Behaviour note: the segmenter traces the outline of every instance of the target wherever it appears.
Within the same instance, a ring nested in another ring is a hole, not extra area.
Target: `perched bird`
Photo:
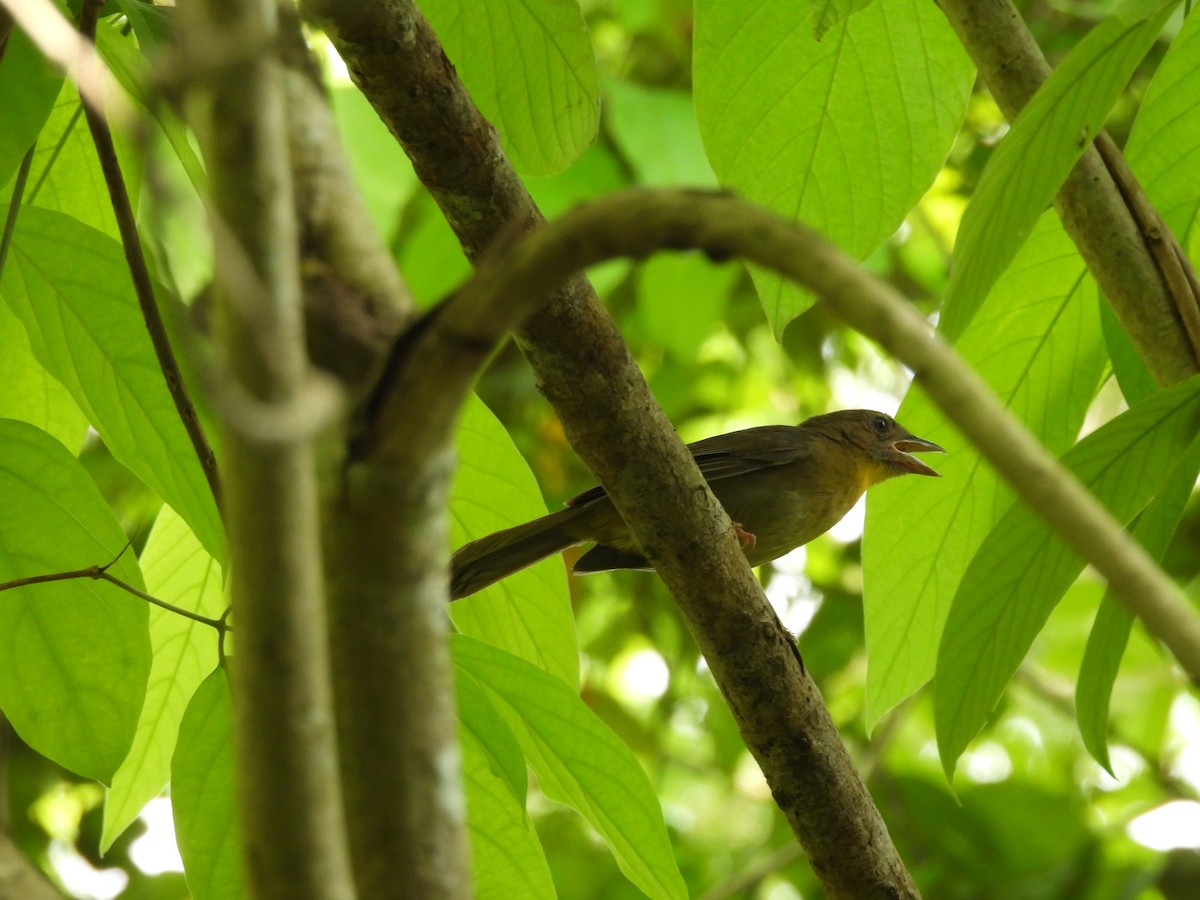
[[[751,566],[771,561],[814,539],[838,522],[870,486],[906,473],[933,476],[940,474],[910,453],[915,452],[945,452],[938,445],[913,435],[888,415],[870,410],[844,410],[810,418],[797,426],[761,426],[712,437],[688,445],[700,470],[733,522]],[[574,563],[574,573],[652,568],[602,486],[592,488],[569,500],[565,509],[465,544],[452,555],[451,598],[466,597],[517,571],[570,546],[591,541],[597,544]]]

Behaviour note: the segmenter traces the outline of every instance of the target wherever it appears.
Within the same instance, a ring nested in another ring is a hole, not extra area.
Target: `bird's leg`
[[[742,528],[740,523],[736,522],[732,522],[732,529],[744,549],[752,549],[756,543],[756,536]]]

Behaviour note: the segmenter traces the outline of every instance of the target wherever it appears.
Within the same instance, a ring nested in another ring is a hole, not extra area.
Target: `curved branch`
[[[690,191],[627,191],[584,206],[517,241],[499,248],[477,276],[451,300],[431,327],[431,338],[447,349],[493,342],[512,324],[541,304],[544,292],[579,269],[619,255],[643,256],[657,249],[701,248],[716,260],[737,256],[776,270],[817,293],[846,322],[885,348],[915,372],[915,379],[1038,515],[1048,522],[1071,548],[1101,572],[1121,599],[1172,652],[1194,681],[1200,683],[1200,619],[1176,586],[1138,543],[1130,538],[1102,504],[1060,464],[1001,403],[982,380],[892,287],[865,272],[854,260],[816,232],[731,196]],[[609,490],[646,549],[676,545],[667,536],[679,531],[680,547],[692,529],[671,525],[672,516],[648,510],[645,519],[621,498],[627,491]],[[393,435],[403,424],[390,418],[386,403],[379,423]],[[736,544],[725,523],[725,544]],[[640,489],[655,492],[653,478]]]

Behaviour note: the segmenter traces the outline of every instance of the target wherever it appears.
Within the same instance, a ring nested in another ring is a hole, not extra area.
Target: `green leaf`
[[[684,360],[694,360],[705,338],[712,333],[727,305],[735,283],[742,273],[741,266],[715,264],[697,253],[682,254],[657,254],[645,262],[640,269],[639,290],[639,311],[649,336],[660,342]]]
[[[147,0],[116,0],[117,5],[128,20],[144,51],[156,51],[171,35],[173,7],[158,6]]]
[[[578,689],[579,680],[578,648],[562,559],[557,555],[513,575],[475,595],[452,603],[449,611],[458,630],[503,649],[537,665]],[[451,532],[454,546],[547,513],[532,473],[500,423],[474,395],[465,408],[459,428],[458,447],[459,461],[451,494]]]
[[[936,675],[935,714],[940,755],[947,773],[951,774],[958,756],[981,727],[1057,602],[1082,570],[1084,563],[1023,504],[1013,505],[988,536],[961,581],[940,643]],[[1144,400],[1087,437],[1068,452],[1062,461],[1120,521],[1127,522],[1161,489],[1172,462],[1182,454],[1200,430],[1200,379],[1200,375]]]
[[[63,84],[63,73],[48,62],[20,27],[13,27],[0,69],[0,97],[4,97],[4,114],[0,118],[0,184],[6,184],[16,171],[25,154],[39,137]]]
[[[1127,404],[1132,405],[1157,392],[1159,386],[1127,334],[1124,330],[1106,299],[1100,298],[1100,312],[1102,328],[1114,375]]]
[[[638,183],[647,186],[680,186],[717,187],[717,179],[706,157],[691,96],[681,91],[654,90],[626,81],[612,80],[605,84],[605,115],[615,144],[636,174]]]
[[[218,560],[224,559],[224,535],[216,504],[161,373],[136,300],[119,243],[63,214],[34,207],[22,207],[0,292],[26,328],[36,358],[68,389],[117,460],[128,467],[189,523],[206,549]]]
[[[813,0],[813,9],[812,13],[814,38],[820,41],[830,29],[855,13],[867,8],[874,0]]]
[[[910,390],[896,417],[916,434],[941,444],[949,453],[936,464],[944,479],[936,482],[921,478],[896,479],[868,491],[863,553],[866,642],[870,660],[866,689],[866,718],[870,728],[893,706],[923,685],[933,675],[937,645],[957,587],[973,555],[1014,496],[970,443],[946,422],[941,413],[920,389]],[[1098,320],[1096,288],[1074,246],[1053,212],[1048,212],[955,346],[1017,417],[1057,454],[1074,443],[1106,362]]]
[[[35,152],[23,201],[24,205],[59,210],[119,241],[119,232],[100,167],[83,114],[81,102],[73,86],[68,84],[63,89],[43,130]]]
[[[67,391],[34,358],[24,329],[20,322],[4,304],[0,303],[0,380],[0,418],[15,419],[27,422],[45,431],[70,449],[76,450],[81,446],[89,424]]]
[[[1112,773],[1107,746],[1109,708],[1112,691],[1133,623],[1133,617],[1110,589],[1105,594],[1097,613],[1084,655],[1076,690],[1076,715],[1085,745],[1099,763]],[[1141,515],[1133,531],[1133,537],[1157,560],[1161,559],[1191,496],[1200,470],[1200,439],[1195,441],[1170,469],[1163,487]]]
[[[1131,24],[1112,16],[1093,29],[1052,73],[1018,117],[986,167],[961,222],[955,248],[954,264],[939,328],[952,340],[961,334],[994,283],[1028,237],[1033,226],[1100,128],[1134,71],[1156,39],[1170,12],[1169,8],[1149,20]]]
[[[498,128],[504,148],[517,170],[526,175],[551,175],[564,169],[594,140],[599,124],[599,97],[594,55],[588,30],[575,0],[495,0],[483,4],[454,0],[422,0],[420,7],[436,31],[446,52],[483,115]]]
[[[112,584],[90,579],[75,579],[15,588],[0,595],[0,707],[21,737],[37,751],[80,775],[107,783],[129,750],[143,703],[151,660],[147,632],[148,604]],[[0,420],[0,582],[106,565],[121,555],[108,571],[129,585],[142,589],[142,577],[132,553],[123,553],[127,539],[114,515],[77,459],[49,435],[23,422]]]
[[[769,208],[814,227],[851,254],[864,258],[897,228],[937,175],[960,128],[974,76],[968,57],[939,9],[923,0],[880,0],[830,31],[820,43],[812,37],[810,6],[803,2],[763,3],[758,0],[700,0],[696,5],[694,81],[696,110],[709,159],[722,184]],[[811,298],[780,278],[752,269],[761,301],[776,335],[811,304]]]
[[[500,900],[512,897],[555,897],[555,891],[541,843],[525,808],[527,782],[525,760],[515,736],[484,691],[465,671],[457,668],[456,688],[460,721],[459,738],[463,756],[463,771],[468,813],[473,881],[477,897]]]
[[[607,842],[624,874],[639,888],[652,898],[686,898],[687,890],[674,859],[658,801],[648,779],[629,750],[565,684],[512,655],[466,637],[452,637],[452,659],[486,690],[515,734],[545,794],[578,810]]]
[[[457,711],[460,724],[460,740],[472,739],[477,745],[480,752],[486,759],[487,767],[507,788],[513,800],[523,809],[527,795],[528,781],[524,756],[514,734],[500,715],[482,687],[461,668],[455,668]]]
[[[207,177],[202,164],[189,139],[188,130],[177,116],[172,113],[167,105],[153,98],[145,86],[150,78],[149,66],[145,55],[117,28],[108,22],[102,21],[97,26],[96,45],[102,58],[127,94],[150,114],[167,140],[195,190],[202,194],[206,191]],[[122,161],[127,188],[136,197],[136,185],[128,169],[127,153]],[[137,8],[143,5],[125,0],[131,6]],[[141,32],[137,35],[145,47]]]
[[[187,885],[193,900],[235,900],[245,896],[239,827],[235,809],[235,772],[232,745],[232,712],[226,671],[220,667],[207,677],[192,697],[179,728],[179,737],[171,765],[172,801],[177,840],[186,871]]]
[[[101,852],[106,852],[116,838],[137,818],[146,803],[161,792],[170,777],[170,766],[182,717],[194,692],[218,662],[217,634],[214,629],[158,607],[151,607],[149,627],[153,657],[145,700],[131,749],[115,775],[104,806]],[[152,528],[140,560],[148,593],[176,606],[217,619],[226,606],[221,569],[197,541],[194,534],[170,507],[164,505]]]

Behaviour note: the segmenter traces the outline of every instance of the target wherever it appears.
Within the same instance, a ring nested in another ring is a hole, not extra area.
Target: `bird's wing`
[[[710,482],[796,461],[812,453],[811,444],[804,430],[795,426],[771,425],[751,428],[707,438],[687,445],[703,476]],[[595,486],[568,500],[567,505],[573,507],[584,505],[606,496],[603,486]]]
[[[774,425],[751,428],[702,440],[689,445],[703,476],[710,482],[772,467],[791,463],[808,456],[812,453],[811,444],[803,430],[795,426]]]

